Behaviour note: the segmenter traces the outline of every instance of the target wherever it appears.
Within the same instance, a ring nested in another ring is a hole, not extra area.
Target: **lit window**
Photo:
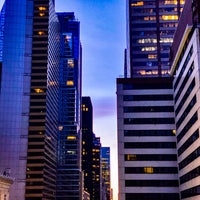
[[[43,17],[44,15],[45,17],[45,13],[41,12],[40,11],[39,16]]]
[[[144,2],[143,1],[139,1],[136,3],[132,3],[131,6],[143,6],[144,4]]]
[[[41,11],[43,11],[47,10],[47,8],[42,6],[41,6],[37,8]]]
[[[68,80],[66,84],[69,86],[73,86],[74,84],[75,83],[71,80],[69,80],[69,82]]]
[[[68,66],[72,68],[74,67],[74,60],[72,59],[68,59]]]
[[[178,20],[178,16],[176,15],[163,15],[162,18],[164,20]]]
[[[140,50],[143,51],[154,51],[158,48],[154,47],[144,47]]]
[[[37,93],[43,93],[45,91],[42,89],[38,88],[33,90]]]
[[[45,35],[45,32],[43,31],[38,31],[38,35]]]
[[[67,140],[76,140],[76,136],[67,136]]]
[[[144,17],[145,22],[146,21],[150,21],[149,20],[151,21],[156,20],[156,17],[152,16],[148,16]]]
[[[150,173],[148,174],[154,173],[154,171],[153,167],[144,167],[144,172],[146,173]]]
[[[172,130],[172,132],[175,136],[176,134],[176,130],[174,130],[176,129]]]
[[[148,57],[148,59],[153,59],[157,58],[157,55],[155,54],[149,54]]]
[[[129,161],[133,161],[137,159],[135,154],[128,154],[127,157],[128,162]]]

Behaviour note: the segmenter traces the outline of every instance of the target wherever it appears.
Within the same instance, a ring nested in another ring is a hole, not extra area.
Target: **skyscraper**
[[[93,110],[91,101],[90,97],[82,97],[82,150],[82,168],[84,175],[84,190],[90,194],[90,199],[93,200],[100,200],[101,198],[101,174],[100,151],[101,147],[100,138],[95,136],[93,132]]]
[[[34,199],[55,199],[56,185],[57,149],[58,113],[58,109],[59,51],[59,43],[58,39],[59,35],[58,22],[54,9],[54,2],[51,0],[42,1],[16,0],[6,0],[1,13],[1,64],[0,115],[0,127],[1,131],[0,150],[0,170],[7,168],[11,168],[11,175],[16,178],[11,188],[10,200]]]
[[[92,103],[90,97],[82,97],[82,110],[81,108],[82,114],[82,168],[84,175],[84,190],[88,192],[91,196],[92,192],[92,176],[93,178],[92,171],[92,167],[93,157],[92,153],[93,145],[93,110]]]
[[[110,200],[111,193],[110,190],[111,192],[110,171],[110,147],[101,147],[101,166],[102,182],[102,200]]]
[[[177,159],[176,150],[176,130],[174,116],[173,87],[172,83],[173,79],[170,76],[170,65],[169,61],[170,47],[173,41],[174,33],[178,24],[178,20],[184,5],[185,0],[174,0],[170,1],[162,0],[147,0],[141,1],[131,0],[127,0],[127,47],[124,71],[125,78],[117,79],[117,98],[118,140],[119,187],[119,200],[125,200],[156,199],[161,200],[174,199],[179,200]]]
[[[200,79],[199,81],[200,73],[200,61],[199,63],[200,53],[199,51],[200,47],[199,41],[200,35],[200,1],[194,1],[186,0],[186,2],[183,13],[180,19],[180,22],[175,35],[176,40],[174,42],[171,49],[171,74],[174,78],[173,82],[175,110],[175,118],[177,133],[177,145],[178,159],[180,190],[180,195],[181,199],[194,200],[200,199],[200,172],[199,174],[200,166],[199,162],[200,152],[200,136],[199,132],[200,124],[199,105],[200,105],[199,93]]]
[[[185,0],[145,0],[141,1],[135,0],[127,0],[127,25],[128,29],[127,34],[127,43],[128,73],[131,77],[146,76],[160,76],[169,75],[169,59],[170,47],[173,41],[173,36],[177,26],[179,17],[183,7]]]
[[[58,16],[60,24],[60,68],[59,91],[59,122],[58,145],[58,154],[57,185],[57,200],[69,199],[80,200],[82,199],[82,184],[81,161],[81,134],[80,125],[81,91],[81,56],[80,33],[80,25],[79,21],[75,19],[74,13],[58,13]]]

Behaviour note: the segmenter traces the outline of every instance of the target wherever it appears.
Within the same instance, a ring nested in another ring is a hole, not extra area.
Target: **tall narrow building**
[[[71,13],[58,13],[58,16],[60,24],[60,68],[59,91],[59,122],[58,145],[58,154],[57,185],[57,200],[69,199],[78,200],[82,200],[82,184],[81,161],[81,134],[80,125],[81,91],[81,56],[80,33],[80,23],[75,17],[73,12]]]
[[[180,19],[180,22],[175,35],[176,40],[174,42],[171,49],[171,74],[174,78],[173,85],[174,90],[175,112],[175,118],[177,133],[177,141],[178,163],[179,171],[180,193],[181,199],[194,200],[200,199],[200,159],[200,135],[199,131],[200,127],[200,112],[199,108],[200,102],[200,78],[200,28],[200,1],[194,1],[186,0],[186,2],[183,13]]]
[[[101,147],[101,165],[102,187],[102,200],[110,200],[111,198],[111,179],[110,162],[110,147]]]
[[[6,0],[2,9],[1,16],[1,22],[0,57],[1,61],[0,116],[0,127],[1,131],[0,150],[0,170],[3,171],[9,167],[11,171],[11,176],[15,177],[15,181],[11,187],[10,200],[14,200],[55,199],[56,189],[57,146],[58,118],[58,96],[59,64],[59,36],[58,21],[54,9],[54,1],[50,0],[41,1],[17,0]]]
[[[82,124],[81,129],[82,127],[82,168],[84,175],[84,190],[90,194],[91,197],[91,195],[93,190],[91,189],[93,188],[92,183],[92,177],[93,179],[92,173],[93,151],[92,153],[93,145],[93,110],[92,103],[90,97],[82,97],[82,105],[81,109],[82,115]]]
[[[173,36],[177,26],[179,17],[183,7],[185,0],[145,0],[141,1],[135,0],[127,0],[127,25],[128,29],[127,34],[127,42],[128,68],[128,72],[129,76],[133,77],[144,76],[160,76],[169,75],[169,57],[170,47],[173,41]]]

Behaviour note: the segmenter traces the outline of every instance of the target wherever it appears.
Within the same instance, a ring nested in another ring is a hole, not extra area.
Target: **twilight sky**
[[[111,146],[111,183],[114,191],[114,200],[118,199],[117,195],[118,191],[117,168],[117,132],[116,99],[116,78],[123,74],[124,50],[126,43],[125,28],[126,30],[125,12],[126,0],[60,0],[56,0],[56,11],[63,11],[61,12],[71,11],[75,12],[76,18],[80,21],[81,27],[81,39],[83,51],[83,96],[90,96],[92,101],[94,116],[93,115],[94,123],[94,132],[96,135],[101,137],[102,146]]]
[[[94,132],[96,136],[101,137],[102,146],[107,146],[111,147],[111,181],[114,192],[114,200],[117,200],[117,189],[118,185],[117,176],[117,127],[116,104],[116,78],[123,74],[123,63],[124,59],[123,57],[126,39],[125,34],[126,23],[125,20],[125,8],[126,0],[55,0],[56,4],[56,12],[74,12],[76,17],[80,21],[81,27],[81,40],[83,52],[83,64],[82,62],[83,70],[82,78],[83,76],[83,96],[90,96],[92,101],[93,107]],[[0,0],[0,6],[2,6],[4,0]]]

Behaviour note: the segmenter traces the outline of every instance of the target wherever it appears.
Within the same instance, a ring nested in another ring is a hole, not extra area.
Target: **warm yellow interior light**
[[[67,140],[76,140],[76,136],[67,136]]]
[[[178,15],[162,15],[162,19],[165,20],[178,20]]]
[[[37,93],[43,93],[45,91],[43,89],[37,88],[33,90]]]
[[[66,84],[69,86],[73,86],[74,84],[75,83],[71,80],[69,80],[69,82],[68,80]]]
[[[154,173],[154,171],[153,167],[144,167],[144,172],[146,173],[150,173],[148,174]]]
[[[47,8],[43,6],[41,6],[37,8],[41,11],[43,11],[47,10]]]
[[[131,6],[143,6],[144,4],[144,2],[143,1],[139,1],[136,3],[132,3]]]

